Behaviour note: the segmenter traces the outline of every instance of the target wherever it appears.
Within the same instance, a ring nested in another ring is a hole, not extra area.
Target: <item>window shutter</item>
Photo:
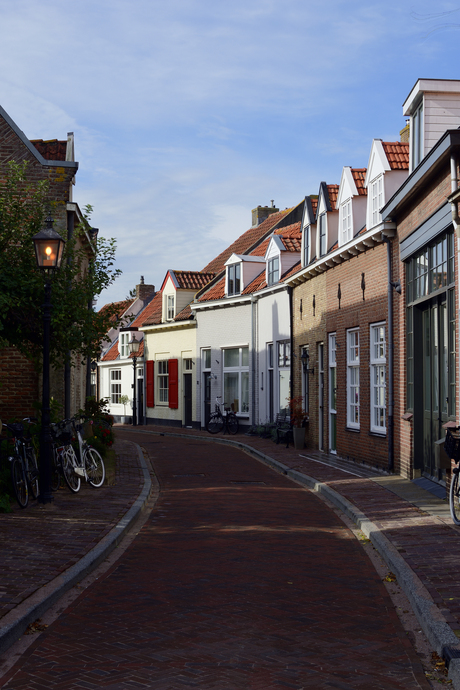
[[[146,407],[154,407],[154,361],[149,359],[146,363]]]
[[[178,408],[178,359],[169,359],[168,362],[169,384],[169,408],[174,409]]]

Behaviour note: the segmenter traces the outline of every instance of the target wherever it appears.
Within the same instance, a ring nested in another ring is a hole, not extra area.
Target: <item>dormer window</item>
[[[175,299],[174,295],[168,295],[167,298],[167,320],[169,321],[174,320],[175,314]]]
[[[340,219],[341,235],[341,244],[344,244],[352,239],[352,204],[350,199],[341,205],[340,209],[341,221]]]
[[[412,114],[411,129],[411,160],[412,164],[411,169],[414,170],[420,163],[424,155],[423,136],[424,138],[423,115],[423,99]]]
[[[304,266],[308,265],[310,261],[310,243],[311,227],[309,224],[308,226],[304,228]]]
[[[371,197],[372,227],[377,225],[381,222],[381,218],[380,209],[384,206],[383,188],[383,178],[381,175],[378,179],[371,183]]]
[[[241,290],[241,266],[238,262],[238,264],[234,264],[227,267],[227,292],[228,296],[236,295],[240,294]]]
[[[326,214],[322,213],[319,218],[319,252],[320,256],[324,256],[327,252],[326,233]]]
[[[122,357],[127,357],[129,353],[128,348],[128,344],[130,336],[130,332],[124,332],[120,333],[120,347],[119,349],[121,358]]]
[[[277,256],[272,258],[268,260],[267,275],[267,283],[269,286],[278,283],[279,279],[279,257]]]

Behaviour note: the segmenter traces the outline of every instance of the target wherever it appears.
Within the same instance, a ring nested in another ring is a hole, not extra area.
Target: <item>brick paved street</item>
[[[147,451],[159,476],[161,495],[148,521],[126,552],[104,576],[85,591],[53,625],[37,639],[11,673],[4,690],[45,688],[127,690],[131,688],[225,690],[269,690],[273,688],[338,688],[342,690],[408,690],[428,687],[420,662],[407,639],[381,581],[365,555],[361,546],[340,520],[316,496],[236,449],[190,438],[181,439],[145,434],[126,433],[126,438],[138,441]]]

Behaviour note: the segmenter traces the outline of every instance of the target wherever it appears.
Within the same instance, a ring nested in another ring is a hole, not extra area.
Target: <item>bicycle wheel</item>
[[[206,426],[207,431],[212,434],[216,434],[223,430],[224,422],[223,417],[219,414],[214,414],[210,416]]]
[[[239,428],[239,422],[237,416],[233,413],[227,415],[227,429],[229,433],[233,435],[237,433]]]
[[[51,478],[51,487],[52,491],[56,491],[60,488],[61,478],[61,467],[60,454],[57,448],[53,445],[53,458]]]
[[[35,499],[37,499],[39,494],[39,483],[38,481],[39,473],[37,460],[33,448],[27,448],[26,451],[27,471],[26,469],[27,476],[27,480],[30,490],[31,495]]]
[[[18,456],[14,456],[11,461],[11,476],[14,494],[19,505],[23,508],[27,507],[29,497],[27,483],[24,471],[22,459]]]
[[[450,487],[450,508],[451,516],[453,521],[456,525],[460,525],[460,499],[459,494],[460,490],[459,483],[459,468],[454,468],[452,475]]]
[[[61,454],[61,460],[64,479],[68,487],[73,493],[77,493],[80,489],[81,483],[80,477],[75,474],[74,469],[77,465],[77,461],[75,453],[72,446],[68,446]]]
[[[105,467],[101,455],[93,448],[87,447],[84,452],[84,456],[85,466],[88,478],[88,482],[94,487],[98,488],[104,483],[105,477]]]

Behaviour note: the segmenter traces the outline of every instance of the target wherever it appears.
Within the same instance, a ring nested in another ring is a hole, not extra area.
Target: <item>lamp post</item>
[[[128,344],[129,352],[133,359],[133,423],[132,421],[133,426],[137,426],[137,409],[136,386],[136,370],[137,358],[139,351],[140,345],[140,341],[136,339],[134,332],[131,340]]]
[[[40,493],[38,499],[42,504],[53,502],[53,497],[51,489],[51,445],[50,422],[50,343],[51,303],[51,278],[54,272],[60,267],[65,243],[63,239],[53,228],[53,221],[49,214],[46,220],[46,227],[33,237],[37,266],[43,271],[45,279],[45,298],[43,306],[43,374],[42,397],[42,420],[40,438]]]

